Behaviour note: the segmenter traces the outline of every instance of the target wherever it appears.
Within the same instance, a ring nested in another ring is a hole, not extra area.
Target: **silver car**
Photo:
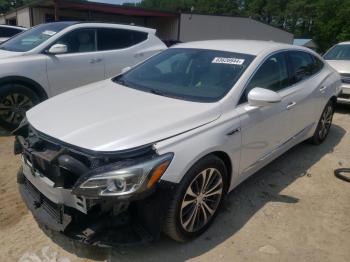
[[[309,49],[271,42],[234,40],[218,40],[178,44],[113,78],[64,93],[42,103],[27,112],[27,119],[16,132],[17,136],[15,152],[22,156],[23,168],[19,173],[18,180],[23,199],[39,221],[49,227],[90,244],[104,244],[115,241],[124,244],[131,241],[157,240],[161,230],[177,241],[184,241],[197,237],[207,229],[217,214],[225,195],[250,176],[295,145],[308,139],[315,144],[321,144],[328,136],[340,83],[340,75],[318,55]]]
[[[342,89],[340,94],[338,98],[338,102],[346,103],[350,103],[350,41],[344,42],[338,44],[334,46],[324,55],[324,59],[335,69],[340,73],[341,77],[342,85]]]

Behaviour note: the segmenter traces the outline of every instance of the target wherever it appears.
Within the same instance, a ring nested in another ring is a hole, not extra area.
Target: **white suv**
[[[4,42],[10,38],[22,32],[27,30],[27,28],[17,26],[5,25],[0,25],[0,43]]]
[[[155,29],[125,25],[97,23],[58,22],[39,25],[7,41],[0,46],[0,126],[10,129],[16,128],[29,108],[47,98],[79,86],[111,77],[120,73],[123,68],[134,65],[167,48],[165,44],[155,36]]]

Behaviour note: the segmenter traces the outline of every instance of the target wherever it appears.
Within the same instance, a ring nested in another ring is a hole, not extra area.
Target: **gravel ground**
[[[118,261],[234,261],[297,261],[318,262],[329,261],[346,262],[350,261],[350,184],[337,179],[333,175],[333,169],[340,167],[350,167],[350,107],[341,106],[336,113],[330,135],[325,143],[320,146],[302,144],[297,146],[246,181],[228,196],[224,209],[208,232],[195,241],[185,244],[178,244],[164,237],[157,244],[125,249],[107,249],[86,247],[70,241],[63,236],[42,231],[38,226],[20,199],[16,184],[16,174],[19,164],[18,157],[13,156],[12,151],[13,138],[0,131],[0,188],[1,195],[0,208],[0,261],[43,262]]]

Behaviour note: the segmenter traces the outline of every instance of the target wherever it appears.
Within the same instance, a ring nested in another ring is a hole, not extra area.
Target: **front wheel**
[[[26,111],[35,105],[40,102],[39,98],[36,93],[29,88],[21,84],[14,83],[12,84],[6,84],[0,87],[0,127],[10,130],[14,130],[19,124],[25,116]]]
[[[313,144],[318,145],[322,143],[327,137],[329,133],[332,123],[332,121],[334,113],[334,103],[333,101],[329,101],[323,111],[320,119],[314,134],[313,137],[310,138],[310,142]]]
[[[163,231],[171,238],[179,242],[183,242],[196,237],[203,233],[210,225],[217,214],[225,194],[227,186],[227,173],[225,165],[221,159],[213,155],[210,155],[197,162],[187,173],[176,191],[169,207],[165,221],[163,225]]]

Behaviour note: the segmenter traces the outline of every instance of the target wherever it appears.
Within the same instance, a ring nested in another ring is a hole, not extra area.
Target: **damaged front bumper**
[[[166,182],[161,182],[155,192],[144,199],[140,199],[134,202],[109,200],[95,205],[84,213],[59,201],[54,202],[44,195],[24,174],[22,168],[17,175],[18,185],[22,198],[38,223],[54,231],[60,232],[69,237],[89,245],[105,246],[128,246],[148,243],[158,240],[161,232],[161,226],[165,211],[175,186],[174,184]],[[121,206],[128,207],[125,209]]]
[[[74,194],[74,185],[84,172],[105,164],[103,161],[125,161],[134,157],[135,152],[130,155],[123,155],[103,156],[83,154],[77,150],[47,140],[32,134],[30,139],[25,139],[21,136],[16,137],[15,152],[21,155],[23,163],[17,178],[20,192],[25,203],[39,223],[52,230],[60,232],[69,237],[89,245],[108,246],[126,246],[156,241],[160,237],[162,221],[176,185],[172,183],[160,180],[151,190],[126,196],[87,196]],[[155,153],[147,150],[140,153],[142,155]]]

